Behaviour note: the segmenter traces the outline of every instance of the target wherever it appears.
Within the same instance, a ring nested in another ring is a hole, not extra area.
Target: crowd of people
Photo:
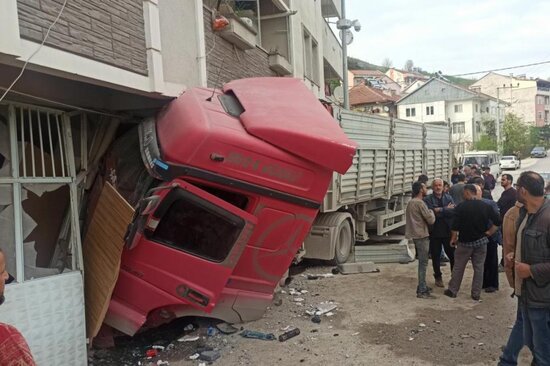
[[[472,263],[473,275],[470,297],[479,302],[482,292],[491,293],[499,291],[499,271],[505,271],[508,283],[518,301],[516,321],[499,361],[500,366],[516,365],[519,352],[526,344],[533,355],[533,365],[550,366],[550,199],[545,199],[550,187],[546,187],[543,179],[537,172],[527,171],[522,173],[516,183],[510,174],[501,174],[500,183],[504,190],[496,203],[491,192],[498,182],[488,168],[479,169],[475,166],[453,167],[450,184],[440,178],[434,178],[428,188],[429,177],[422,174],[412,186],[412,198],[406,209],[406,236],[414,241],[418,260],[418,283],[416,294],[420,299],[435,299],[433,289],[427,285],[426,274],[430,257],[432,262],[435,287],[445,287],[441,270],[441,259],[443,251],[450,262],[450,278],[442,294],[451,298],[457,298],[468,262]],[[502,259],[499,265],[498,248],[502,245]]]

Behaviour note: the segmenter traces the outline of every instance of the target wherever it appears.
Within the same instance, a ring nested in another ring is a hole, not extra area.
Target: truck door
[[[125,251],[122,262],[123,268],[141,277],[142,280],[173,295],[188,304],[209,313],[215,305],[233,270],[257,222],[256,218],[234,205],[182,180],[176,179],[159,189],[144,201],[150,203],[138,213],[140,224],[134,238],[128,238],[132,248]]]

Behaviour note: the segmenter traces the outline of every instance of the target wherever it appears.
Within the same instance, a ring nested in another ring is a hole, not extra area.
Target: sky
[[[369,62],[380,65],[386,57],[392,60],[394,67],[402,69],[407,59],[412,59],[415,65],[429,72],[440,71],[447,75],[453,75],[526,64],[550,60],[550,0],[461,0],[457,1],[445,0],[392,0],[374,1],[366,0],[346,0],[346,18],[359,20],[362,28],[359,32],[354,32],[354,40],[348,47],[348,55]],[[511,73],[515,75],[525,74],[529,77],[550,78],[550,64],[540,65],[498,72],[507,75]],[[467,77],[480,78],[482,74]]]

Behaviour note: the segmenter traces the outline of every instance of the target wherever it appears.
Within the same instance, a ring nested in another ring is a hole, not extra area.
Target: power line
[[[2,101],[21,77],[26,69],[27,65],[30,61],[41,49],[49,36],[50,32],[52,28],[58,21],[64,10],[68,0],[65,0],[57,16],[48,29],[41,43],[37,48],[27,59],[23,65],[19,74],[11,84],[0,97],[0,102]]]
[[[538,62],[535,63],[527,64],[516,66],[502,68],[487,70],[475,72],[465,73],[462,74],[450,75],[454,77],[463,76],[473,75],[483,73],[487,73],[496,71],[500,71],[513,69],[526,67],[539,65],[546,64],[550,63],[550,60],[546,61]]]

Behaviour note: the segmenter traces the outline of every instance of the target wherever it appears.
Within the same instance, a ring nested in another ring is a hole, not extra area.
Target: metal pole
[[[498,86],[497,88],[497,108],[496,127],[495,125],[496,131],[497,153],[501,154],[502,152],[501,146],[500,129],[500,107],[499,92],[500,88]]]
[[[348,73],[347,50],[347,39],[346,35],[347,29],[342,29],[342,38],[341,36],[342,44],[343,70],[343,101],[345,109],[350,109],[349,103],[348,86]],[[345,0],[341,0],[341,19],[346,19],[345,8]]]

